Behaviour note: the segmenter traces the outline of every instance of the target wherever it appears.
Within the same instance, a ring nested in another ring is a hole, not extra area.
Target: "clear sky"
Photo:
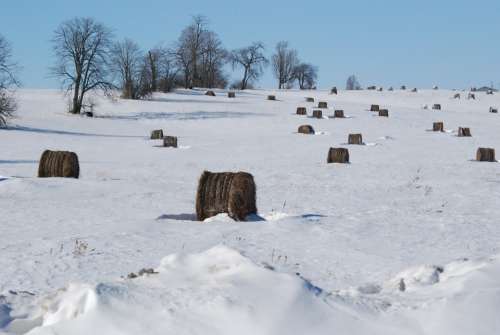
[[[128,0],[0,0],[0,31],[12,44],[15,58],[23,68],[20,75],[24,88],[45,88],[58,87],[57,81],[48,77],[48,68],[53,61],[50,42],[54,30],[62,21],[78,16],[91,16],[113,29],[117,38],[130,37],[146,49],[162,43],[168,44],[175,41],[183,27],[189,23],[192,15],[206,15],[212,29],[217,32],[228,49],[242,47],[254,41],[264,41],[269,56],[277,41],[288,40],[294,48],[298,49],[300,58],[319,67],[319,86],[326,89],[334,85],[344,87],[347,76],[356,73],[362,85],[368,85],[429,87],[435,84],[449,88],[463,88],[475,85],[500,85],[500,0],[465,1],[459,0],[364,0],[296,1],[290,0],[212,1]],[[275,87],[276,83],[269,67],[258,85],[262,87]]]

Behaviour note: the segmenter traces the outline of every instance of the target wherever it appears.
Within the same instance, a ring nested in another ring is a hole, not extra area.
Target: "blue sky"
[[[169,44],[175,40],[184,26],[189,23],[192,15],[202,14],[208,18],[212,29],[217,32],[228,49],[237,48],[259,40],[265,43],[269,56],[277,41],[288,40],[299,52],[300,59],[319,66],[319,86],[326,89],[334,85],[343,87],[348,74],[356,74],[363,85],[397,86],[404,84],[409,86],[428,87],[437,84],[442,87],[461,88],[492,83],[500,87],[500,0],[468,1],[454,0],[340,1],[291,1],[255,0],[243,2],[235,1],[222,1],[98,0],[73,1],[69,0],[1,0],[0,31],[12,44],[15,58],[23,68],[20,77],[24,87],[35,88],[58,87],[57,81],[48,77],[48,68],[53,61],[50,42],[54,29],[63,21],[76,16],[91,16],[113,29],[117,38],[130,37],[146,49],[162,43]],[[258,85],[262,87],[276,87],[275,80],[269,67]]]

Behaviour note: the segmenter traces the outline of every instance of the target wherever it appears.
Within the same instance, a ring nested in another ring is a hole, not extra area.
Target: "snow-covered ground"
[[[236,99],[228,99],[222,90],[217,97],[205,97],[200,90],[156,95],[152,101],[98,100],[95,119],[66,114],[66,101],[57,90],[18,90],[19,110],[9,129],[0,130],[0,333],[65,334],[493,334],[500,332],[500,184],[500,164],[474,162],[476,150],[479,146],[500,149],[500,115],[487,112],[490,106],[500,107],[500,95],[476,94],[476,100],[453,100],[453,91],[432,90],[381,92],[368,91],[344,92],[334,96],[325,91],[238,91]],[[194,202],[198,179],[203,171],[247,171],[254,175],[257,186],[257,204],[262,221],[234,222],[222,214],[203,223],[194,221]],[[80,159],[81,179],[36,178],[39,157],[45,149],[76,151]],[[307,106],[309,115],[318,101],[328,101],[329,109],[322,114],[333,115],[333,109],[344,109],[347,119],[316,119],[295,115],[296,107]],[[161,148],[161,141],[148,140],[152,129],[164,129],[164,134],[179,136],[179,149]],[[329,147],[348,147],[351,164],[325,164]],[[362,133],[365,146],[346,145],[348,133]],[[368,110],[372,103],[389,109],[389,118],[378,117]],[[314,136],[295,133],[301,124],[311,124],[319,134]],[[151,267],[154,273],[127,280],[127,274]],[[458,126],[471,127],[471,138],[456,137]],[[436,121],[444,121],[445,133],[428,131]],[[440,102],[442,111],[421,108]],[[266,101],[267,94],[276,94],[278,101]],[[316,98],[316,103],[305,103],[307,95]]]

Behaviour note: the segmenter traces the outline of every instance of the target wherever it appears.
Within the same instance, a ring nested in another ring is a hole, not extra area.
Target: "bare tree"
[[[200,56],[199,75],[199,80],[200,86],[209,88],[216,87],[224,87],[228,84],[223,72],[223,67],[228,58],[228,53],[222,45],[222,43],[217,34],[211,31],[207,31],[202,44],[202,51]]]
[[[111,48],[111,69],[113,73],[119,77],[120,82],[120,86],[122,89],[122,97],[126,99],[137,99],[141,98],[141,94],[139,94],[141,90],[140,83],[142,67],[143,67],[143,55],[137,43],[129,39],[125,39],[120,42],[115,42]]]
[[[264,55],[263,53],[265,49],[262,42],[255,42],[248,46],[243,48],[237,49],[232,51],[230,55],[230,60],[234,71],[237,66],[243,67],[244,71],[243,77],[241,81],[240,89],[244,90],[248,87],[248,83],[258,79],[262,74],[264,67],[268,65],[269,61]]]
[[[311,64],[307,63],[300,63],[295,67],[294,72],[294,77],[297,79],[300,89],[312,89],[316,84],[318,69]]]
[[[106,95],[114,87],[109,79],[109,49],[111,45],[112,33],[108,28],[91,18],[75,18],[68,21],[64,22],[55,30],[52,42],[55,55],[57,59],[55,64],[51,69],[52,74],[61,80],[62,86],[68,92],[73,92],[72,106],[69,113],[78,114],[81,112],[85,94],[93,90],[99,89],[103,90]]]
[[[272,58],[273,67],[274,69],[275,75],[278,80],[279,84],[279,89],[291,87],[293,83],[294,77],[294,71],[298,63],[297,51],[289,48],[289,44],[285,41],[277,42],[275,53]]]
[[[20,85],[16,77],[15,73],[17,69],[17,65],[12,60],[12,54],[11,47],[7,40],[0,34],[0,127],[7,125],[7,118],[12,116],[17,107],[16,102],[12,94],[9,90],[11,88]]]
[[[158,70],[158,89],[163,92],[169,92],[175,87],[178,77],[179,69],[176,65],[175,58],[175,51],[170,49],[163,49],[161,48],[157,50],[159,54],[159,58],[157,70]]]
[[[359,90],[361,89],[361,85],[360,85],[356,76],[354,75],[350,75],[352,76],[349,76],[346,82],[346,90]]]

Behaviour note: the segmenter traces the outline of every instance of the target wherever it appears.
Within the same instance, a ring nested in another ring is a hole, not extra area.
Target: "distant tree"
[[[350,75],[352,76],[349,76],[346,82],[346,90],[360,90],[361,88],[361,86],[358,81],[356,76],[354,75]]]
[[[127,99],[140,99],[142,95],[140,82],[144,64],[143,63],[143,55],[137,43],[129,39],[125,39],[122,41],[114,43],[111,48],[111,71],[117,76],[120,83],[118,86],[122,88],[122,98]]]
[[[210,88],[215,87],[223,87],[227,86],[227,81],[223,72],[223,67],[228,58],[228,53],[222,45],[221,41],[216,33],[208,30],[205,34],[202,45],[202,51],[199,60],[199,71],[198,86]]]
[[[109,50],[111,45],[112,33],[108,28],[91,18],[74,18],[61,24],[55,31],[52,41],[56,60],[55,64],[51,69],[51,73],[56,77],[60,79],[63,87],[68,93],[73,92],[73,97],[69,113],[78,114],[81,112],[85,96],[88,92],[99,89],[108,95],[114,86],[109,78]]]
[[[15,73],[17,69],[17,65],[12,60],[12,56],[11,47],[7,40],[0,34],[0,127],[6,126],[7,122],[7,118],[11,117],[17,107],[16,102],[12,94],[9,90],[11,88],[20,85],[16,77]]]
[[[244,70],[243,77],[239,86],[239,88],[243,90],[247,89],[249,82],[256,80],[262,75],[263,69],[269,62],[263,53],[265,49],[263,43],[259,42],[255,42],[248,46],[243,48],[237,49],[232,51],[230,55],[230,61],[234,70],[237,66],[241,66]]]
[[[318,69],[311,64],[307,63],[300,63],[295,67],[294,72],[294,77],[297,79],[300,89],[311,89],[315,87],[318,74],[317,75]]]
[[[149,68],[148,72],[150,77],[150,83],[151,87],[150,88],[152,92],[154,92],[158,90],[159,65],[160,59],[162,55],[160,49],[156,48],[157,49],[150,50],[148,51],[147,56],[147,63]]]
[[[275,76],[278,80],[279,85],[279,89],[291,87],[295,78],[294,75],[294,71],[299,62],[298,60],[297,51],[289,48],[289,44],[285,40],[277,43],[275,50],[275,53],[272,57],[272,62]]]
[[[157,50],[159,54],[158,69],[158,89],[163,92],[170,92],[175,86],[178,79],[179,68],[176,66],[175,55],[175,51],[171,49],[164,49],[162,48]]]

